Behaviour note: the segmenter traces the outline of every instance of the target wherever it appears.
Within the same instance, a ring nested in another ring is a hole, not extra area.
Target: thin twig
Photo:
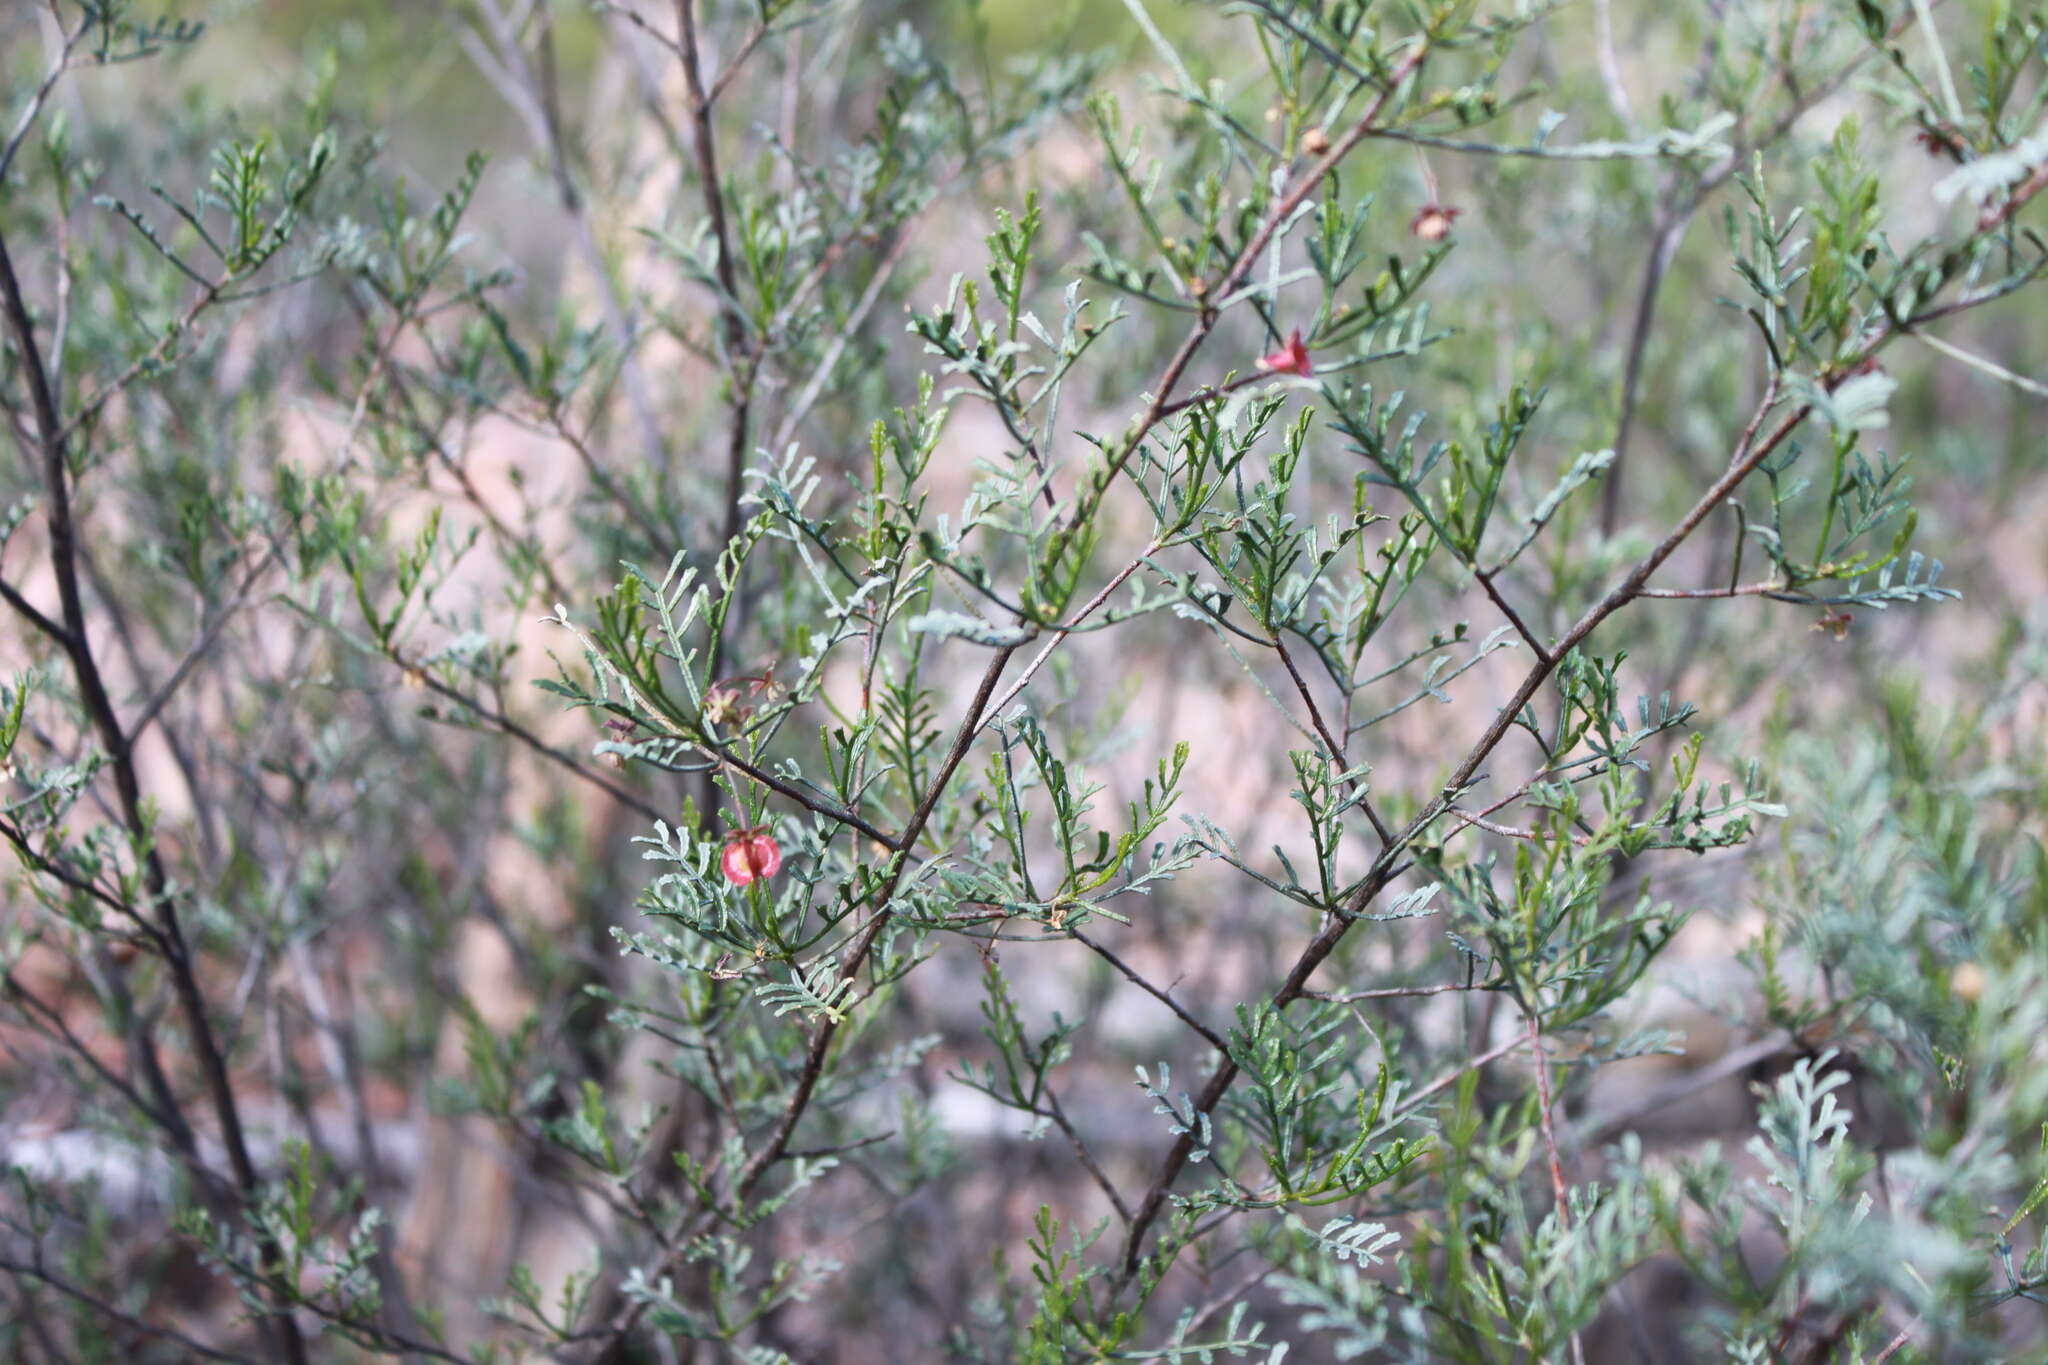
[[[1899,1332],[1872,1360],[1871,1365],[1882,1365],[1912,1340],[1913,1328],[1917,1323],[1917,1318],[1914,1324],[1910,1324]]]
[[[879,1144],[897,1135],[894,1129],[849,1142],[828,1147],[797,1150],[786,1150],[782,1155],[782,1160],[816,1160],[839,1155]],[[707,1055],[715,1055],[715,1049],[707,1049]]]
[[[804,419],[820,398],[843,353],[880,299],[888,281],[914,239],[911,233],[902,231],[882,257],[861,296],[844,320],[835,325],[833,335],[807,381],[785,413],[770,445],[771,452],[783,451],[794,438]]]
[[[1770,581],[1734,584],[1717,587],[1686,589],[1644,589],[1639,595],[1645,599],[1686,600],[1705,600],[1755,596],[1766,596],[1788,601],[1804,601],[1803,597],[1787,591],[1782,584]]]
[[[1594,9],[1595,38],[1597,62],[1605,92],[1611,109],[1624,128],[1633,131],[1634,114],[1616,53],[1610,0],[1595,0]]]
[[[1539,661],[1549,661],[1550,651],[1523,620],[1500,592],[1495,581],[1499,571],[1474,568],[1475,578],[1491,600],[1527,644]]]
[[[1175,1000],[1169,992],[1156,986],[1141,976],[1110,949],[1076,929],[1069,931],[1071,936],[1102,958],[1127,979],[1163,1003],[1180,1019],[1220,1053],[1227,1053],[1227,1044],[1221,1036]]]
[[[1919,341],[1942,354],[1966,364],[1999,381],[2038,397],[2048,397],[2048,385],[2005,368],[1986,358],[1923,331],[1916,331],[1911,334]]]
[[[602,790],[616,800],[651,820],[664,819],[664,813],[644,797],[587,768],[572,756],[557,749],[508,715],[440,681],[428,668],[408,663],[394,652],[393,659],[405,671],[405,675],[435,694],[458,705],[547,760]]]
[[[707,750],[717,764],[732,768],[752,780],[778,793],[817,814],[856,830],[891,851],[904,849],[903,836],[888,834],[853,810],[824,799],[719,747]]]
[[[598,300],[619,349],[621,373],[640,433],[644,457],[660,466],[669,458],[658,412],[644,369],[635,354],[636,324],[590,220],[585,198],[577,184],[555,92],[552,35],[543,30],[542,71],[536,74],[526,57],[517,28],[493,0],[480,0],[476,8],[490,29],[496,53],[487,50],[465,29],[459,39],[479,71],[519,115],[536,150],[545,157],[563,210],[569,217],[574,242],[598,292]]]
[[[1048,1108],[1044,1113],[1068,1139],[1081,1165],[1107,1197],[1121,1222],[1128,1226],[1131,1218],[1130,1210],[1113,1183],[1096,1160],[1072,1123],[1067,1117],[1054,1092],[1048,1087],[1044,1092]]]
[[[233,1363],[237,1365],[259,1365],[256,1358],[211,1347],[170,1327],[149,1322],[125,1312],[113,1303],[59,1277],[46,1270],[38,1259],[28,1263],[0,1257],[0,1270],[34,1279],[55,1291],[88,1307],[105,1323],[112,1323],[135,1333],[173,1343],[196,1358]]]
[[[0,184],[4,184],[16,154],[37,121],[46,102],[60,80],[71,69],[70,62],[75,47],[91,26],[91,20],[83,20],[73,33],[63,34],[60,23],[59,32],[63,39],[57,58],[26,102],[4,147],[0,147]]]
[[[1727,1052],[1711,1062],[1637,1096],[1627,1104],[1582,1118],[1573,1128],[1570,1138],[1572,1145],[1583,1148],[1627,1127],[1650,1115],[1755,1066],[1796,1046],[1796,1040],[1781,1031]]]
[[[1024,689],[1058,646],[1108,600],[1110,596],[1162,547],[1155,540],[1107,582],[1045,643],[1014,682],[987,710],[980,723],[983,728],[992,724]]]
[[[1527,1040],[1525,1036],[1517,1035],[1486,1052],[1456,1065],[1392,1106],[1386,1116],[1388,1120],[1401,1117],[1417,1108],[1438,1093],[1455,1083],[1466,1074],[1500,1059],[1524,1044]]]
[[[1561,1226],[1569,1226],[1569,1212],[1567,1190],[1555,1129],[1548,1060],[1543,1048],[1540,1014],[1532,1003],[1526,1012],[1527,1033],[1539,1098],[1539,1124],[1544,1140],[1556,1209]]]
[[[16,589],[0,579],[0,601],[4,601],[27,620],[32,627],[68,651],[70,647],[68,633],[63,626],[49,618]]]
[[[162,683],[127,728],[128,743],[132,746],[147,729],[189,676],[192,670],[210,651],[229,622],[245,603],[261,578],[283,558],[282,542],[275,542],[246,575],[229,602],[217,609],[200,638],[184,656],[168,678]]]
[[[1295,664],[1280,635],[1276,631],[1271,637],[1271,641],[1297,691],[1307,708],[1314,728],[1330,752],[1330,759],[1340,773],[1349,771],[1351,765],[1346,748],[1335,736],[1326,722],[1303,676]],[[1391,843],[1392,833],[1370,800],[1366,787],[1360,781],[1352,780],[1347,784],[1381,842],[1383,849]]]
[[[1435,985],[1378,988],[1349,992],[1329,992],[1306,990],[1301,993],[1301,998],[1333,1003],[1347,1004],[1374,999],[1424,997],[1447,993],[1483,991],[1501,989],[1496,985],[1477,983],[1447,983]]]
[[[40,998],[20,983],[11,970],[0,971],[0,984],[27,1008],[27,1013],[43,1021],[38,1031],[54,1037],[145,1118],[171,1135],[182,1160],[193,1153],[189,1132],[184,1133],[182,1146],[177,1131],[183,1116],[162,1112],[127,1081],[109,1068],[85,1040],[78,1038],[61,1010]],[[194,1172],[203,1176],[211,1173]]]
[[[1843,85],[1870,55],[1870,48],[1849,59],[1827,79],[1798,98],[1754,140],[1735,146],[1680,196],[1667,181],[1637,297],[1625,361],[1613,457],[1604,478],[1601,503],[1601,531],[1611,536],[1619,522],[1623,474],[1640,398],[1640,380],[1661,287],[1694,215],[1712,193],[1749,164],[1754,153],[1782,139],[1806,112]],[[1893,32],[1901,30],[1906,20],[1902,19]]]

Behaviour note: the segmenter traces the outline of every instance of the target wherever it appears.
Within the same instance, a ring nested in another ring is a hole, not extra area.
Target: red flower
[[[745,886],[760,878],[773,877],[779,871],[782,859],[778,843],[763,830],[739,830],[727,840],[720,863],[725,876],[736,885]]]
[[[1313,374],[1313,365],[1298,328],[1291,333],[1287,343],[1282,349],[1259,358],[1256,363],[1258,370],[1273,373],[1282,373],[1306,376]]]

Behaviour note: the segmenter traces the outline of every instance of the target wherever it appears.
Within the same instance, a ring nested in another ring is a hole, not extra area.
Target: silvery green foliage
[[[1928,354],[2037,394],[2038,383],[1939,334],[1978,308],[2036,306],[2048,17],[2038,4],[1727,0],[1696,14],[1512,0],[1265,0],[1107,7],[1137,58],[1064,41],[1003,53],[995,0],[948,18],[842,0],[450,6],[430,21],[528,138],[523,173],[471,155],[432,193],[379,163],[378,104],[337,46],[268,104],[196,77],[191,100],[122,121],[69,97],[208,38],[115,0],[56,3],[5,45],[9,139],[0,152],[0,405],[17,458],[0,475],[9,669],[0,698],[7,1036],[99,1165],[35,1155],[9,1111],[3,1344],[20,1359],[797,1359],[1538,1361],[1641,1358],[1654,1337],[1701,1360],[1987,1360],[2039,1340],[2048,1149],[2043,1071],[2042,623],[2009,622],[1960,707],[1813,657],[1877,613],[1971,612],[1914,500],[1953,473],[1885,443],[1924,417]],[[1636,1132],[1679,1095],[1599,1108],[1603,1071],[1685,1046],[1648,1009],[1660,990],[1726,1013],[1754,1103],[1732,1141],[1659,1146]],[[444,1266],[403,1225],[438,1196],[430,1134],[517,1172],[504,1264]],[[494,181],[559,215],[583,279],[554,293],[493,239]],[[1564,281],[1616,288],[1615,237],[1650,258],[1615,344],[1577,337]],[[1694,980],[1687,926],[1756,899],[1739,991]],[[1611,25],[1627,10],[1649,46],[1697,49],[1683,79],[1620,76]],[[1712,278],[1716,312],[1659,318],[1681,250]],[[1776,676],[1826,698],[1781,704],[1768,734],[1740,728],[1744,692]],[[1678,1273],[1693,1304],[1677,1325],[1648,1322],[1644,1285]],[[586,54],[589,113],[565,113],[563,64]],[[1914,135],[1949,166],[1930,180],[1893,153]],[[474,973],[478,936],[503,952],[503,980]],[[195,1264],[217,1299],[168,1291]]]

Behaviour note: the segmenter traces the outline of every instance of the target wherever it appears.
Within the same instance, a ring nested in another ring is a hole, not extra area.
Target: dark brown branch
[[[1499,570],[1484,570],[1475,568],[1475,577],[1487,595],[1531,649],[1538,662],[1550,662],[1550,652],[1540,639],[1508,602],[1498,588],[1495,579]]]
[[[42,1283],[53,1290],[90,1308],[106,1322],[116,1324],[134,1333],[170,1342],[190,1353],[193,1358],[234,1363],[238,1365],[259,1365],[256,1358],[220,1350],[209,1346],[172,1328],[148,1322],[123,1311],[110,1301],[56,1276],[44,1268],[38,1259],[23,1263],[9,1258],[0,1258],[0,1270]]]
[[[1161,417],[1171,416],[1183,411],[1228,395],[1270,377],[1266,372],[1253,370],[1219,383],[1207,385],[1190,395],[1167,404],[1161,410]]]
[[[0,820],[0,837],[15,847],[19,858],[33,871],[48,876],[71,889],[89,897],[133,923],[138,931],[161,949],[161,931],[133,906],[94,882],[78,874],[36,849],[30,841],[27,830],[12,821]]]
[[[839,974],[842,981],[854,980],[892,914],[888,904],[909,869],[912,851],[974,739],[981,715],[1015,647],[999,649],[986,670],[945,759],[905,829],[891,870],[874,896],[874,911],[855,939]],[[737,1195],[745,1197],[780,1155],[803,1114],[822,1071],[824,1059],[838,1026],[828,1015],[814,1035],[799,1083],[767,1143],[752,1157],[734,1187]]]
[[[1278,632],[1271,636],[1271,642],[1308,710],[1313,726],[1330,753],[1331,759],[1341,772],[1350,770],[1350,763],[1345,746],[1337,740],[1325,720],[1304,677],[1295,664]],[[1349,784],[1380,841],[1383,849],[1391,843],[1393,835],[1371,802],[1366,790],[1354,781]]]
[[[1160,1001],[1182,1021],[1219,1052],[1227,1054],[1227,1044],[1221,1036],[1175,1000],[1169,992],[1154,985],[1136,972],[1110,949],[1077,930],[1071,930],[1071,936],[1092,950],[1128,980]]]
[[[1384,851],[1346,906],[1347,913],[1333,918],[1307,946],[1272,999],[1274,1008],[1283,1008],[1304,995],[1310,977],[1337,946],[1361,912],[1391,883],[1397,872],[1396,854],[1444,812],[1452,796],[1464,790],[1560,661],[1589,636],[1607,618],[1635,599],[1650,577],[1705,519],[1805,418],[1809,410],[1803,406],[1784,418],[1768,437],[1742,453],[1661,542],[1628,575],[1580,617],[1545,660],[1539,660],[1442,788],[1443,796],[1425,806],[1391,847]],[[1120,1291],[1135,1276],[1147,1233],[1193,1149],[1192,1137],[1185,1133],[1177,1138],[1135,1215],[1126,1238],[1117,1284]],[[1238,1067],[1226,1057],[1194,1102],[1199,1113],[1210,1114],[1237,1078]]]
[[[748,778],[821,816],[854,829],[892,851],[899,851],[906,847],[902,837],[888,834],[854,811],[822,798],[760,767],[734,755],[725,749],[699,745],[700,749],[710,754],[715,763],[730,767]]]
[[[665,818],[662,812],[644,797],[587,768],[573,757],[557,749],[506,714],[440,681],[426,668],[408,663],[393,650],[391,656],[409,678],[415,680],[432,693],[456,704],[525,746],[539,756],[559,766],[650,820]]]
[[[1611,461],[1602,488],[1601,523],[1603,534],[1611,535],[1618,524],[1623,473],[1640,397],[1640,379],[1659,293],[1692,218],[1708,197],[1734,175],[1750,165],[1754,153],[1777,142],[1815,105],[1841,87],[1876,48],[1868,48],[1854,56],[1822,83],[1800,96],[1756,139],[1738,144],[1683,194],[1674,196],[1667,182],[1663,206],[1655,227],[1632,322],[1622,384],[1621,407]],[[1910,10],[1893,27],[1896,34],[1911,22]]]
[[[71,1028],[62,1011],[38,997],[19,982],[11,970],[0,971],[0,985],[25,1007],[26,1013],[42,1021],[37,1030],[62,1044],[148,1121],[165,1130],[183,1156],[191,1150],[189,1131],[180,1136],[181,1115],[161,1111],[132,1086],[127,1080],[111,1070]]]
[[[1132,1214],[1113,1183],[1094,1157],[1075,1127],[1067,1117],[1054,1092],[1049,1087],[1044,1091],[1048,1109],[1041,1112],[1055,1124],[1068,1139],[1081,1165],[1107,1197],[1121,1222],[1128,1226]]]
[[[27,620],[36,629],[68,652],[70,647],[70,636],[62,626],[45,615],[21,593],[3,580],[0,580],[0,601],[4,601]]]
[[[889,903],[910,867],[913,850],[980,729],[980,719],[1016,646],[997,649],[966,709],[947,754],[905,828],[890,868],[872,897],[874,908],[868,920],[854,935],[839,971],[839,981],[849,983],[857,977],[892,916]],[[820,1021],[810,1040],[802,1068],[774,1128],[732,1182],[733,1198],[744,1200],[774,1165],[784,1158],[795,1130],[807,1111],[823,1073],[826,1059],[841,1024],[830,1014]],[[644,1299],[627,1310],[607,1331],[607,1343],[596,1358],[607,1365],[620,1359],[622,1345],[649,1308]],[[683,1236],[648,1279],[655,1283],[676,1273],[695,1238]],[[718,1211],[709,1209],[699,1220],[708,1224]]]
[[[786,1150],[782,1155],[782,1160],[815,1160],[834,1156],[876,1145],[897,1135],[894,1129],[850,1142],[828,1147],[799,1150]]]
[[[63,642],[87,717],[109,759],[124,824],[140,853],[145,888],[158,916],[168,974],[242,1199],[252,1205],[261,1194],[261,1179],[250,1156],[233,1087],[183,933],[169,879],[156,850],[130,748],[90,646],[78,570],[76,532],[71,501],[67,432],[4,237],[0,237],[0,306],[16,346],[40,441],[48,540],[67,639]],[[288,1311],[265,1319],[285,1359],[295,1365],[306,1362],[304,1343]],[[259,1247],[268,1260],[277,1256],[274,1238],[258,1233]]]
[[[728,379],[732,415],[727,447],[725,509],[721,545],[727,545],[739,534],[745,459],[750,428],[753,381],[758,371],[758,357],[749,358],[746,334],[715,139],[713,96],[706,90],[700,66],[695,0],[674,0],[680,36],[680,56],[689,102],[693,150],[716,254],[714,271],[721,295],[718,310],[728,366],[746,365],[746,373],[729,372]],[[740,66],[736,59],[724,80]],[[717,646],[712,651],[715,674]]]

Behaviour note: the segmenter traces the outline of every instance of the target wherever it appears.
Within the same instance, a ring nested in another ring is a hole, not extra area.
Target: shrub
[[[2010,331],[2048,258],[2028,219],[2048,182],[2048,10],[2004,0],[1566,7],[1529,0],[1328,0],[1030,11],[799,0],[458,7],[306,29],[329,43],[262,91],[258,31],[55,0],[8,13],[9,138],[0,154],[0,398],[18,458],[5,465],[7,939],[6,1344],[16,1359],[871,1360],[1976,1360],[2038,1351],[2048,1107],[2042,1093],[2042,638],[2032,333]],[[390,160],[437,162],[483,100],[515,133],[422,192]]]

